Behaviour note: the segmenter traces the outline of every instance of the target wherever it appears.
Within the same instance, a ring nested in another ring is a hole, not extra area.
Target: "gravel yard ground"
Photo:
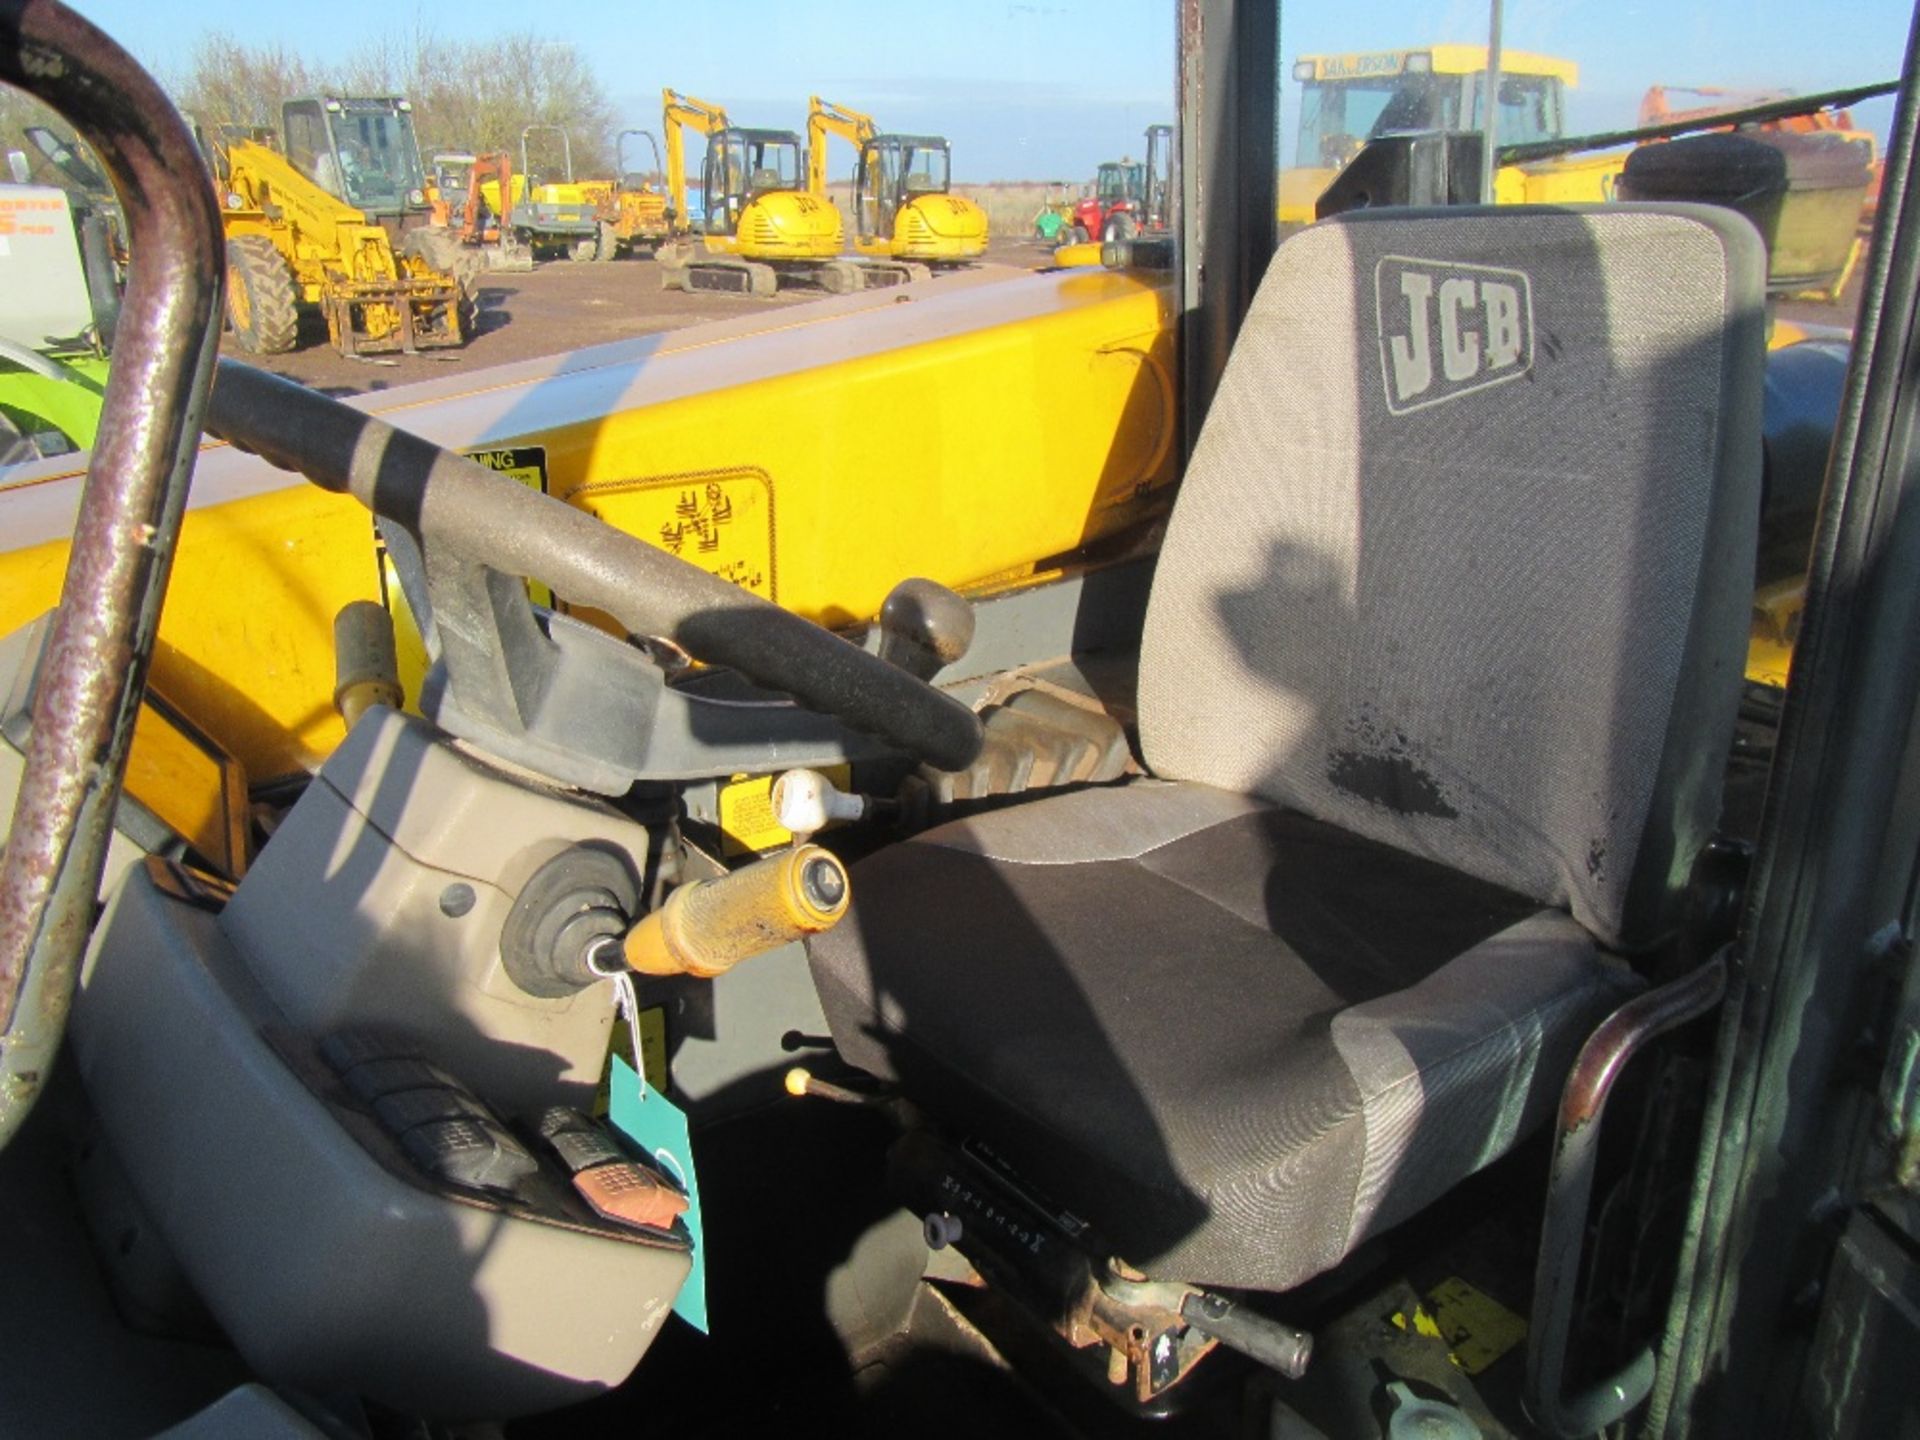
[[[316,315],[304,320],[301,347],[289,354],[249,357],[228,343],[227,352],[329,393],[342,394],[379,390],[424,379],[443,379],[460,368],[481,368],[785,306],[808,303],[824,293],[798,288],[768,299],[662,290],[659,267],[650,259],[625,259],[604,263],[550,261],[524,273],[491,272],[481,281],[479,330],[464,348],[350,361],[333,350]],[[1032,269],[1048,264],[1051,251],[1034,241],[993,240],[987,258],[993,263]]]

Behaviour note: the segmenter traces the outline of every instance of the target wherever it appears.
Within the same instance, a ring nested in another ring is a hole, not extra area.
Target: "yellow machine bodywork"
[[[624,247],[639,244],[654,244],[669,237],[671,233],[668,196],[657,189],[624,187],[612,180],[594,179],[579,182],[571,188],[579,191],[581,198],[595,205],[601,215],[613,225],[616,242]]]
[[[1174,313],[1167,293],[1132,276],[1082,269],[1009,280],[963,274],[910,305],[873,291],[378,393],[353,401],[398,425],[460,450],[539,447],[538,483],[554,495],[806,616],[840,628],[870,622],[892,585],[918,574],[976,593],[1020,585],[1095,542],[1116,542],[1163,511],[1175,469]],[[161,625],[153,679],[189,721],[238,758],[253,782],[313,769],[344,735],[334,704],[334,615],[351,600],[385,598],[374,528],[358,504],[211,441],[203,449]],[[83,470],[50,462],[0,480],[11,536],[0,556],[0,634],[12,631],[56,605]],[[1003,405],[1009,384],[1031,391],[1035,405]]]
[[[905,188],[893,195],[867,194],[863,181],[869,143],[894,137],[882,137],[871,116],[815,97],[810,97],[808,123],[808,192],[828,199],[828,155],[830,138],[837,136],[854,146],[856,157],[853,197],[855,253],[938,266],[957,266],[977,261],[986,251],[989,219],[980,205],[948,191],[943,176],[938,190],[918,193]],[[891,224],[876,223],[891,211]],[[944,147],[941,137],[927,137]]]
[[[1359,84],[1377,85],[1382,79],[1404,76],[1470,77],[1485,73],[1487,48],[1473,45],[1435,45],[1416,49],[1302,56],[1295,62],[1293,75],[1304,84],[1322,88]],[[1625,150],[1501,167],[1496,176],[1495,203],[1585,203],[1612,200],[1615,181],[1625,161]],[[1341,167],[1325,164],[1288,166],[1280,171],[1277,219],[1288,230],[1313,223],[1316,203]],[[1578,84],[1579,71],[1576,62],[1530,52],[1502,49],[1501,76],[1544,81],[1552,94],[1561,95]]]
[[[287,269],[300,302],[320,308],[334,346],[345,353],[460,345],[466,340],[456,277],[434,270],[422,257],[396,255],[388,231],[308,178],[279,151],[253,140],[235,140],[223,148],[222,213],[227,240],[256,236],[270,243]],[[248,303],[243,285],[232,303],[238,308]]]
[[[960,265],[976,261],[985,253],[988,221],[985,211],[962,195],[942,194],[914,196],[898,209],[892,238],[856,236],[853,244],[857,253],[924,263],[938,267]]]
[[[833,258],[843,250],[843,234],[836,209],[800,192],[781,191],[755,197],[744,212],[736,235],[701,235],[701,245],[708,253],[769,262],[821,260]]]
[[[497,179],[481,181],[481,193],[489,209],[497,216],[508,212],[501,204],[500,185]],[[517,172],[511,176],[509,187],[510,201],[516,205],[527,198],[526,176]]]
[[[1422,47],[1384,51],[1331,53],[1299,57],[1293,68],[1294,79],[1304,82],[1353,80],[1414,73],[1462,75],[1484,72],[1489,54],[1485,46],[1470,44],[1436,44]],[[1578,84],[1578,62],[1504,47],[1501,53],[1502,75],[1535,76],[1557,79],[1570,88]]]
[[[837,210],[829,203],[803,192],[782,190],[759,194],[748,201],[732,234],[701,234],[701,247],[709,253],[766,262],[826,260],[841,254],[844,236]],[[689,128],[709,138],[731,128],[724,109],[668,89],[662,91],[669,205],[676,234],[691,235],[683,132]],[[715,197],[704,195],[705,204],[710,208]]]

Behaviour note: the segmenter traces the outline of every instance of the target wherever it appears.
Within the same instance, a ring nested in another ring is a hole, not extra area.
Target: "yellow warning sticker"
[[[527,446],[472,450],[464,452],[466,456],[489,469],[506,474],[532,489],[546,494],[548,487],[546,449],[541,446]]]
[[[1450,1277],[1435,1286],[1409,1316],[1403,1312],[1391,1316],[1396,1327],[1445,1342],[1453,1363],[1467,1375],[1478,1375],[1525,1339],[1527,1323],[1518,1315],[1458,1277]]]
[[[642,1072],[649,1086],[657,1092],[665,1093],[669,1082],[666,1039],[666,1010],[662,1005],[641,1010],[638,1023],[644,1052]]]
[[[465,451],[466,456],[489,469],[509,476],[531,489],[544,494],[549,491],[546,449],[541,446],[520,446]],[[541,581],[530,579],[528,583],[529,596],[533,603],[549,609],[555,607],[552,590]]]
[[[731,857],[747,853],[768,851],[790,844],[794,836],[775,821],[771,802],[772,776],[751,777],[739,774],[720,788],[718,800],[718,812],[725,856]],[[845,763],[821,768],[820,773],[843,789],[851,784],[851,767]]]
[[[592,483],[564,494],[562,498],[614,526],[764,598],[778,600],[775,569],[772,479],[761,471],[704,472],[688,476]]]

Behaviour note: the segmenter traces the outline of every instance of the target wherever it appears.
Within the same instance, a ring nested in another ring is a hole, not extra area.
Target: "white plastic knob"
[[[772,787],[771,802],[776,824],[798,836],[809,836],[824,828],[832,820],[858,820],[867,811],[864,797],[841,791],[819,772],[808,769],[797,769],[781,774]]]

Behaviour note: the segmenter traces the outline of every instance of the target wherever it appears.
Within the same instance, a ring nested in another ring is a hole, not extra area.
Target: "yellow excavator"
[[[926,272],[904,264],[842,255],[843,229],[835,206],[803,189],[801,137],[793,131],[735,127],[721,107],[667,89],[662,92],[669,202],[674,237],[657,250],[663,287],[772,296],[781,285],[807,284],[840,294],[923,278]],[[696,226],[689,209],[684,134],[690,128],[707,137],[701,182],[703,214]]]
[[[815,96],[810,97],[808,125],[808,192],[827,198],[829,138],[837,136],[852,144],[858,156],[853,182],[854,249],[858,254],[936,267],[954,267],[976,262],[985,253],[989,220],[978,204],[950,192],[950,144],[944,137],[880,132],[871,116]]]
[[[326,121],[351,116],[346,102],[330,101],[308,136],[290,104],[287,153],[256,137],[215,141],[213,157],[227,243],[227,316],[240,347],[255,354],[283,353],[296,347],[301,308],[318,307],[334,347],[346,356],[461,346],[469,333],[473,290],[460,274],[404,240],[397,254],[392,235],[402,219],[348,202],[354,184],[368,194],[392,192],[397,213],[416,195],[424,219],[424,180],[408,186],[411,173],[373,176],[384,155],[409,160],[417,172],[419,159],[408,112],[383,106],[377,131],[395,130],[388,144],[371,150],[359,135],[340,135]]]
[[[793,132],[734,127],[722,108],[668,89],[662,91],[670,218],[676,236],[657,252],[664,287],[772,295],[783,276],[812,280],[839,255],[843,237],[837,210],[800,190],[800,140]],[[697,232],[688,205],[684,133],[689,128],[707,137],[708,145],[701,179],[703,214]]]

